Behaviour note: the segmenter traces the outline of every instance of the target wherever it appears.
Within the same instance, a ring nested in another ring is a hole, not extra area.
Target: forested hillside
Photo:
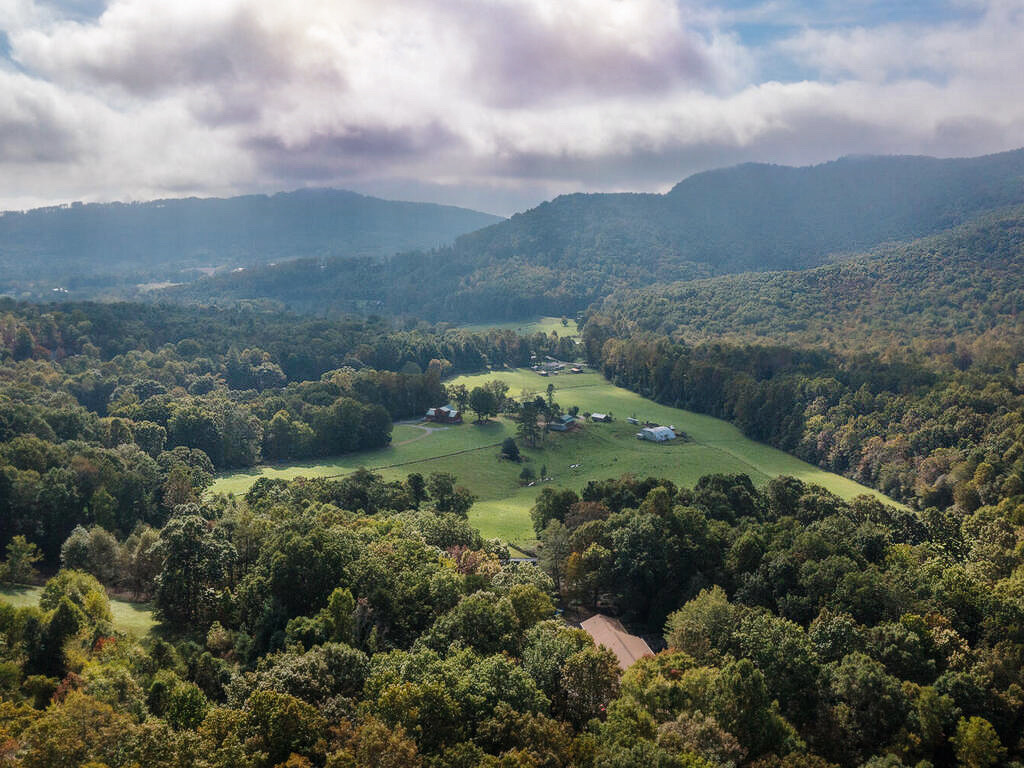
[[[907,240],[948,229],[994,208],[1024,203],[1024,149],[998,155],[960,160],[907,157],[848,158],[818,166],[799,168],[750,164],[691,176],[665,195],[635,194],[567,195],[495,225],[459,238],[452,247],[425,253],[409,253],[387,260],[309,260],[217,277],[168,291],[167,297],[185,301],[227,301],[258,297],[278,300],[299,311],[371,309],[448,320],[492,320],[573,313],[619,289],[735,272],[807,268],[826,263],[833,254],[858,251],[892,240]]]
[[[752,273],[655,286],[616,294],[596,306],[596,313],[613,320],[616,334],[650,330],[690,341],[712,338],[728,338],[741,341],[767,340],[797,344],[880,350],[895,345],[933,354],[944,352],[970,355],[970,341],[986,336],[1010,346],[1009,355],[1020,354],[1021,312],[1024,308],[1024,208],[1017,207],[984,216],[949,232],[902,245],[889,246],[826,266],[803,271]]]
[[[498,217],[466,209],[429,204],[386,201],[345,191],[312,189],[273,195],[254,195],[224,199],[172,199],[133,204],[89,204],[0,214],[0,293],[43,292],[56,287],[86,298],[104,292],[127,292],[137,283],[157,280],[178,282],[198,276],[193,270],[246,266],[303,257],[389,256],[400,251],[427,249],[451,243],[457,236],[498,221]]]

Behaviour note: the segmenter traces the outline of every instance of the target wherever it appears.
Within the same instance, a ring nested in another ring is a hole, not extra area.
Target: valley
[[[467,415],[466,424],[447,426],[431,426],[429,435],[410,423],[396,425],[390,446],[379,450],[354,453],[327,460],[259,467],[218,477],[209,492],[243,494],[257,478],[336,477],[364,466],[388,479],[400,479],[411,473],[448,472],[478,498],[470,512],[470,521],[485,536],[529,546],[535,537],[528,513],[542,487],[550,485],[580,489],[589,481],[628,474],[667,478],[682,486],[692,486],[701,476],[717,473],[749,475],[757,486],[782,474],[821,486],[847,500],[865,494],[893,504],[879,492],[745,437],[736,427],[715,418],[655,403],[629,391],[611,384],[594,372],[544,379],[526,368],[460,376],[447,383],[471,388],[497,378],[509,384],[509,396],[520,398],[524,392],[542,394],[548,383],[555,384],[555,399],[565,410],[576,405],[580,412],[609,412],[616,418],[611,424],[583,422],[578,430],[566,433],[546,432],[543,446],[536,450],[518,442],[525,461],[521,464],[498,459],[500,441],[516,434],[516,424],[506,416],[478,425]],[[667,444],[653,444],[635,439],[636,427],[625,420],[631,417],[675,426],[687,437]],[[546,465],[549,481],[525,488],[518,478],[523,466],[530,466],[537,475]]]
[[[632,768],[995,768],[1024,760],[1024,209],[1024,149],[979,158],[858,157],[798,168],[751,163],[690,176],[667,192],[566,194],[505,220],[461,208],[390,202],[326,189],[228,199],[62,207],[0,217],[0,397],[0,763],[16,768],[91,765],[115,768]]]

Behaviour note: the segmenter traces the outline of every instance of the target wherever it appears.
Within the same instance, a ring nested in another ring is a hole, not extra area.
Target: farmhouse
[[[425,415],[426,420],[439,423],[447,423],[449,424],[462,423],[462,415],[458,410],[447,405],[441,407],[428,409]]]
[[[677,436],[672,428],[663,426],[657,426],[653,427],[646,427],[636,434],[637,438],[654,442],[663,442],[676,439]]]
[[[590,417],[591,421],[596,422],[611,422],[612,418],[610,414],[600,413],[591,413]]]
[[[601,614],[597,614],[581,623],[581,627],[591,636],[596,644],[604,646],[613,652],[617,658],[620,668],[624,670],[628,668],[640,658],[654,655],[647,643],[640,637],[629,634],[620,622],[610,617]]]
[[[547,429],[551,431],[562,432],[568,431],[571,427],[575,425],[575,417],[567,414],[563,414],[547,424]]]

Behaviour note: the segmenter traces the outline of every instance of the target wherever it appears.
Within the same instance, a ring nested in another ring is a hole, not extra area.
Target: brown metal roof
[[[618,660],[620,668],[627,669],[640,658],[654,655],[651,649],[642,638],[629,634],[619,621],[601,614],[597,614],[581,623],[581,627],[590,634],[596,644],[605,646],[615,654]]]

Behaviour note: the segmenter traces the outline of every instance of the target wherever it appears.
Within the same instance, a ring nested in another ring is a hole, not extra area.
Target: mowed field
[[[144,637],[155,627],[155,622],[149,604],[128,602],[111,598],[110,603],[113,620],[116,629],[138,637]],[[0,587],[0,601],[11,603],[16,607],[29,607],[38,605],[43,588],[38,586],[18,586]]]
[[[539,332],[549,335],[554,331],[561,337],[578,338],[577,326],[574,319],[569,318],[567,327],[562,325],[561,318],[544,316],[531,321],[512,321],[501,323],[490,323],[459,325],[463,329],[475,333],[484,332],[491,329],[500,329],[513,330],[523,335],[533,335]]]
[[[499,444],[507,436],[515,434],[515,422],[503,418],[481,425],[471,423],[442,427],[403,423],[395,426],[392,445],[382,450],[345,455],[332,460],[259,468],[218,478],[211,491],[242,493],[260,476],[286,478],[342,475],[364,466],[390,479],[400,479],[411,473],[451,472],[478,497],[469,517],[485,536],[525,545],[535,540],[528,512],[544,484],[580,489],[590,480],[631,474],[664,477],[684,486],[693,485],[701,476],[712,473],[747,473],[758,486],[779,475],[788,475],[823,486],[845,499],[866,494],[894,503],[878,492],[840,476],[819,469],[781,451],[750,440],[725,421],[652,402],[636,394],[614,386],[594,372],[545,378],[523,368],[458,377],[451,382],[472,388],[496,377],[508,382],[510,396],[544,391],[549,382],[556,386],[555,399],[565,410],[574,405],[581,411],[613,413],[613,423],[587,423],[571,433],[546,433],[544,445],[535,450],[520,446],[525,461],[538,475],[544,466],[551,481],[526,488],[518,482],[523,465],[499,459]],[[627,416],[673,426],[686,434],[686,439],[658,445],[634,438],[638,428],[626,421]]]

